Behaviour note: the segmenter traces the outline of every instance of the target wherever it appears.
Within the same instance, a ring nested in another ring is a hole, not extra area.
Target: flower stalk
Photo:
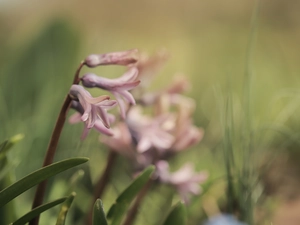
[[[61,109],[54,128],[43,163],[43,167],[47,166],[53,163],[53,161],[56,151],[59,139],[64,125],[66,120],[66,116],[72,100],[70,96],[68,95],[67,95]],[[32,205],[32,209],[33,209],[41,205],[42,205],[46,189],[47,184],[47,180],[45,180],[38,185],[35,193],[34,200]],[[77,69],[74,77],[73,84],[79,84],[80,81],[79,76],[81,70],[85,63],[86,62],[82,61]],[[29,225],[38,225],[39,223],[39,216],[37,216],[29,222]]]

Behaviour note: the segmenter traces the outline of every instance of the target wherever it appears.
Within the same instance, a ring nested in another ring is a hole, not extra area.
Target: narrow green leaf
[[[4,206],[6,204],[13,199],[22,193],[34,186],[42,181],[47,179],[59,173],[71,168],[88,161],[88,158],[70,158],[72,159],[63,160],[59,162],[50,165],[37,170],[11,185],[0,192],[0,207]]]
[[[186,223],[186,210],[184,204],[180,202],[178,202],[171,211],[163,224],[164,225],[185,225]]]
[[[76,194],[77,193],[73,192],[71,194],[66,200],[63,204],[59,213],[57,220],[56,225],[64,225],[66,220],[66,217],[70,207],[71,207],[73,201],[76,195]]]
[[[118,203],[114,203],[110,208],[108,212],[107,213],[107,217],[108,219],[112,219],[116,212],[116,204]]]
[[[119,225],[121,222],[122,218],[126,211],[129,207],[129,204],[125,203],[115,203],[110,209],[108,213],[107,218],[112,219],[111,225]]]
[[[94,205],[93,214],[93,225],[107,225],[107,222],[105,214],[103,207],[102,201],[99,199],[97,199]]]
[[[12,223],[12,225],[23,225],[30,221],[30,220],[34,218],[43,212],[63,202],[68,198],[66,197],[55,200],[49,203],[47,203],[38,207],[27,213],[23,216],[19,218],[19,219]]]
[[[107,218],[112,219],[112,221],[111,225],[117,225],[121,223],[122,218],[129,206],[132,201],[142,188],[148,181],[150,178],[155,168],[154,166],[150,166],[147,168],[132,182],[118,197],[115,204],[114,203],[108,212],[107,217]]]
[[[116,200],[117,203],[125,202],[126,203],[130,203],[133,199],[138,193],[141,189],[147,182],[150,178],[155,168],[154,166],[150,166],[144,170],[128,187],[122,192]]]

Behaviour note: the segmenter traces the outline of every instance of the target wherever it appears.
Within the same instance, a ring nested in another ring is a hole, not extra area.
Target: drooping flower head
[[[106,110],[115,106],[117,101],[113,100],[109,100],[109,96],[104,95],[96,98],[93,98],[89,92],[85,90],[82,86],[78,85],[72,85],[69,94],[72,99],[79,102],[79,104],[73,103],[73,108],[77,109],[80,114],[78,114],[71,119],[71,122],[76,122],[80,119],[81,121],[85,122],[85,131],[82,137],[85,137],[87,133],[87,130],[93,128],[91,127],[95,127],[101,130],[105,130],[104,133],[105,133],[106,129],[101,129],[103,126],[109,129],[110,125],[110,117]],[[110,132],[106,132],[108,134]]]
[[[135,105],[135,100],[132,95],[129,91],[136,87],[140,82],[140,81],[136,79],[138,75],[138,70],[134,67],[130,69],[124,74],[124,75],[118,78],[114,79],[110,79],[98,76],[94,74],[90,73],[86,74],[81,78],[82,84],[86,87],[90,88],[97,87],[109,91],[115,96],[120,108],[122,118],[124,119],[125,117],[126,106],[125,105],[124,100],[133,105]]]

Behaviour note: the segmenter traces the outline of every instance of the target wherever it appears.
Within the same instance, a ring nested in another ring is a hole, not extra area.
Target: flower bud
[[[92,68],[101,65],[122,65],[126,66],[137,62],[138,58],[138,54],[137,56],[138,51],[137,49],[133,49],[131,50],[119,52],[114,52],[103,54],[94,54],[90,55],[85,59],[85,63],[87,66]]]

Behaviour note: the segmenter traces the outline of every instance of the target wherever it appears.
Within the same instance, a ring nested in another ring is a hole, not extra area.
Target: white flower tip
[[[95,67],[98,66],[99,62],[99,56],[95,54],[93,54],[89,55],[88,57],[86,57],[85,61],[84,61],[87,66],[93,68],[91,67]]]
[[[89,117],[88,113],[84,113],[81,117],[81,119],[83,122],[87,121],[88,117]]]

